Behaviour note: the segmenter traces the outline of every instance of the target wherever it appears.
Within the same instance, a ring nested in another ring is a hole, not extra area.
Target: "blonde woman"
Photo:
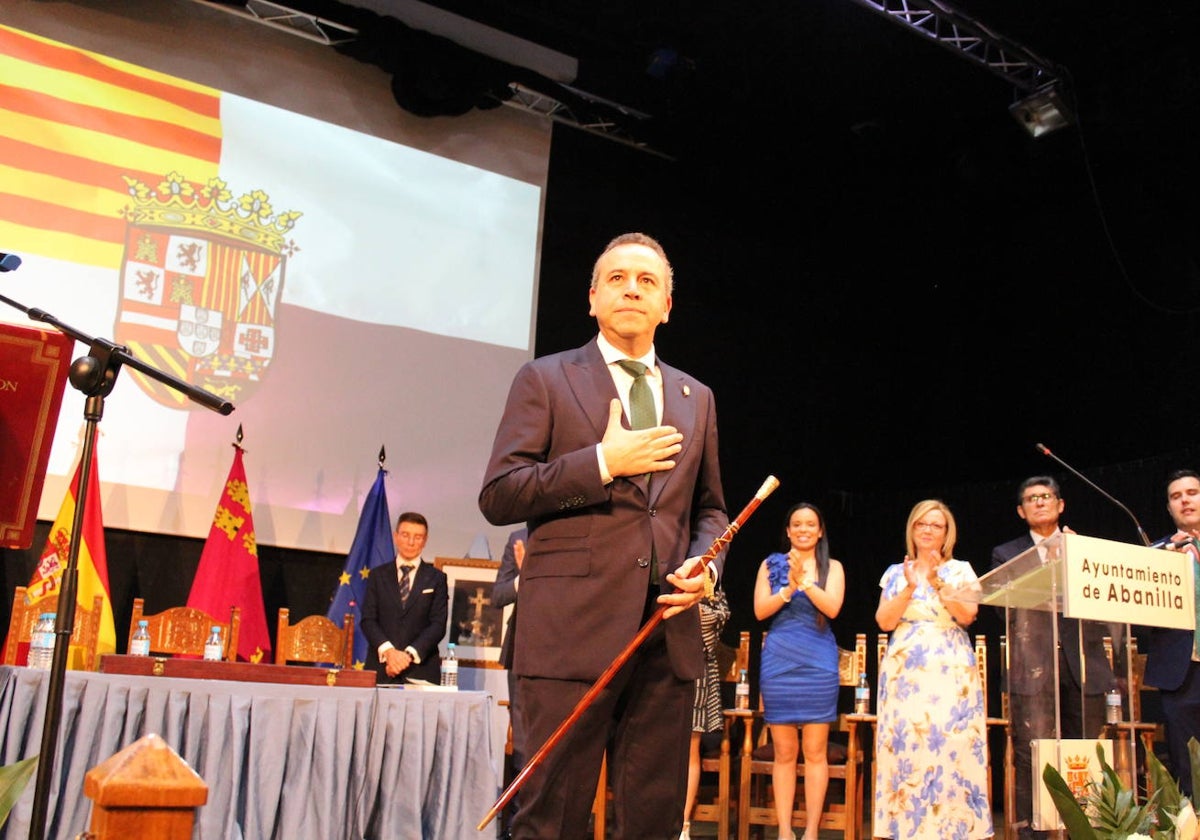
[[[874,831],[875,837],[974,840],[993,836],[986,766],[986,712],[973,647],[965,628],[975,620],[980,586],[970,564],[952,557],[957,534],[952,512],[938,499],[920,501],[909,514],[906,531],[907,554],[902,562],[890,566],[880,579],[881,595],[876,617],[880,629],[892,634],[880,670],[876,743]]]

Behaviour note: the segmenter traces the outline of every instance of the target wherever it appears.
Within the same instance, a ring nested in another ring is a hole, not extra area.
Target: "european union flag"
[[[386,472],[381,465],[376,479],[366,499],[349,553],[327,617],[342,627],[345,613],[352,613],[355,620],[355,634],[353,655],[355,668],[362,668],[366,661],[367,641],[361,630],[361,605],[365,594],[369,570],[380,564],[394,562],[395,552],[384,482]]]

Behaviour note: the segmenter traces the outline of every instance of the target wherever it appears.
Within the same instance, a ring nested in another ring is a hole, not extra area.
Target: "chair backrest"
[[[316,664],[328,664],[338,668],[346,668],[353,666],[354,618],[353,613],[346,613],[340,628],[328,616],[317,614],[309,615],[294,624],[289,622],[289,608],[279,608],[274,660],[276,664],[286,664],[290,662],[300,662]]]
[[[1130,635],[1128,643],[1133,683],[1129,690],[1130,698],[1131,720],[1140,722],[1144,720],[1142,713],[1142,691],[1157,691],[1155,687],[1145,685],[1144,676],[1147,658],[1147,654],[1139,652],[1137,638]]]
[[[865,632],[856,634],[855,647],[850,650],[839,648],[839,684],[844,687],[853,687],[858,684],[859,676],[866,668],[866,653],[867,645]]]
[[[205,642],[213,625],[221,626],[225,652],[223,660],[236,662],[238,637],[240,626],[240,607],[232,607],[228,621],[221,621],[199,609],[185,606],[168,608],[156,614],[144,615],[144,599],[135,597],[129,628],[131,637],[139,620],[146,620],[150,641],[150,654],[155,655],[203,655]]]
[[[59,599],[57,594],[45,597],[34,603],[28,603],[26,586],[17,586],[14,591],[8,636],[4,648],[4,665],[26,664],[23,659],[19,664],[17,655],[19,646],[30,642],[34,625],[42,612],[57,612]],[[93,599],[91,611],[76,604],[70,644],[71,649],[68,667],[80,670],[96,670],[98,666],[97,657],[98,637],[103,606],[102,596],[96,595]]]
[[[975,643],[976,665],[979,674],[981,687],[985,705],[985,712],[988,698],[987,641],[985,634],[977,634],[974,638]]]

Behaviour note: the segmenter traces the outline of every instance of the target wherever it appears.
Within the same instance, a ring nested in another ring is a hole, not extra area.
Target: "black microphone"
[[[1135,525],[1143,545],[1149,547],[1151,542],[1134,514],[1122,503],[1106,492],[1085,476],[1062,460],[1041,443],[1036,443],[1036,447],[1041,453],[1050,457],[1099,493],[1127,514]]]
[[[1178,550],[1190,544],[1196,544],[1196,538],[1188,535],[1177,537],[1173,535],[1161,538],[1153,543],[1148,547],[1159,549],[1163,549]]]
[[[14,254],[0,253],[0,272],[8,272],[16,269],[20,266],[22,261],[20,257]]]

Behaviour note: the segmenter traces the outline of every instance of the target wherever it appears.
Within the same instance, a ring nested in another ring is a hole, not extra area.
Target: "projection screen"
[[[386,74],[316,44],[181,0],[64,4],[16,1],[0,12],[0,250],[22,258],[20,269],[0,276],[0,294],[93,336],[112,339],[155,367],[219,394],[236,406],[228,417],[186,401],[177,392],[125,366],[105,404],[97,450],[105,526],[151,532],[206,537],[242,429],[248,485],[259,543],[323,551],[346,552],[384,447],[390,511],[419,510],[430,518],[429,556],[462,556],[502,545],[506,531],[484,523],[474,501],[512,373],[532,355],[542,207],[550,143],[550,124],[537,116],[504,107],[453,118],[418,118],[395,106]],[[67,387],[38,516],[54,519],[78,459],[84,397]],[[0,320],[34,326],[20,310],[4,306]]]

